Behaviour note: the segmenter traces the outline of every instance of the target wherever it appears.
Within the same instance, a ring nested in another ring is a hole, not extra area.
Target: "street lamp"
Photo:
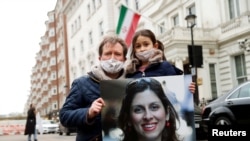
[[[192,69],[191,67],[192,79],[194,83],[195,81],[195,88],[194,101],[198,106],[199,102],[199,93],[197,79],[197,65],[196,56],[196,52],[194,44],[193,35],[193,28],[196,24],[195,23],[196,15],[192,14],[190,9],[189,11],[189,15],[186,16],[185,19],[187,22],[187,27],[191,29],[191,42],[192,54],[191,54],[192,56],[192,60],[189,60],[193,62]]]

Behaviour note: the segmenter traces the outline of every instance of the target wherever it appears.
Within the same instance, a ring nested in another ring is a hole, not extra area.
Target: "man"
[[[100,93],[99,82],[102,80],[108,80],[125,78],[124,65],[125,60],[126,62],[127,47],[126,43],[121,39],[115,36],[106,36],[99,46],[99,57],[100,63],[92,68],[88,75],[83,76],[74,80],[72,84],[70,92],[60,112],[60,121],[64,126],[69,127],[77,127],[77,132],[76,141],[91,141],[93,140],[98,141],[102,141],[101,115],[100,115],[102,108],[106,105],[102,98],[100,98]]]

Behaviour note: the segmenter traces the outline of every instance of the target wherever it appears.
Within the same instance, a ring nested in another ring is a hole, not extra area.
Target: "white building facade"
[[[174,64],[185,72],[185,74],[190,74],[190,64],[187,46],[191,44],[191,37],[190,28],[187,28],[187,22],[184,18],[190,13],[197,15],[196,24],[193,30],[194,45],[202,46],[202,54],[203,58],[202,67],[198,68],[199,98],[213,99],[227,92],[234,87],[241,83],[250,79],[250,50],[239,47],[239,41],[244,41],[249,47],[250,33],[250,2],[247,0],[157,0],[136,0],[132,1],[128,0],[58,0],[55,8],[56,18],[56,47],[59,51],[57,55],[57,63],[62,63],[68,68],[61,68],[58,77],[60,76],[58,87],[60,96],[58,105],[61,107],[74,79],[86,74],[90,71],[92,65],[99,63],[98,58],[98,46],[103,37],[108,34],[114,34],[119,16],[119,8],[122,4],[126,6],[130,9],[141,14],[137,30],[145,28],[151,29],[156,35],[158,40],[162,41],[165,47],[165,54],[168,61]],[[65,52],[60,54],[60,49]]]
[[[70,67],[70,81],[84,74],[90,70],[90,66],[98,62],[98,56],[97,51],[98,45],[104,35],[115,32],[117,22],[119,15],[119,6],[123,4],[132,10],[141,14],[141,18],[139,22],[138,29],[149,28],[156,34],[158,39],[164,43],[165,47],[165,53],[167,60],[174,64],[178,67],[185,70],[186,73],[190,73],[188,51],[187,46],[191,44],[191,39],[190,28],[187,28],[187,24],[185,18],[190,11],[197,16],[196,21],[196,25],[193,29],[194,33],[194,44],[202,46],[203,67],[198,69],[198,79],[201,83],[199,86],[199,98],[212,99],[228,91],[233,87],[242,82],[250,79],[250,53],[240,48],[237,40],[246,39],[250,39],[250,2],[246,0],[239,1],[237,0],[223,0],[219,1],[215,0],[204,1],[192,0],[160,0],[156,1],[148,0],[143,1],[139,0],[132,1],[124,0],[105,1],[101,0],[86,0],[81,2],[77,8],[68,8],[76,10],[72,12],[67,11],[67,25]],[[75,22],[80,19],[82,21]],[[81,27],[78,29],[78,25]]]

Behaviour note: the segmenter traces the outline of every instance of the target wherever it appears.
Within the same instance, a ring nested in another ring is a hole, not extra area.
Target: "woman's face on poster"
[[[131,123],[134,127],[139,137],[154,140],[156,140],[161,138],[162,132],[165,126],[166,118],[166,113],[163,105],[161,101],[153,91],[149,89],[146,89],[146,90],[135,94],[135,96],[132,102],[130,113],[131,117]]]

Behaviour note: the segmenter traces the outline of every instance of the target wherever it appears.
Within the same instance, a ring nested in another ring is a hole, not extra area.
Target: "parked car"
[[[37,123],[36,128],[38,134],[42,133],[44,134],[53,133],[57,133],[59,129],[58,123],[54,122],[56,121],[50,120],[42,120],[41,123],[42,128],[41,129],[39,123]]]
[[[59,133],[58,131],[59,135],[63,135],[64,132],[68,137],[71,133],[76,133],[77,130],[76,127],[68,127],[70,128],[64,127],[59,121]]]
[[[195,123],[196,135],[196,139],[200,140],[200,139],[204,140],[202,139],[207,139],[207,133],[204,129],[202,122],[202,110],[198,105],[194,103],[194,119]]]
[[[212,129],[213,126],[222,125],[236,126],[241,125],[250,125],[250,111],[249,113],[250,105],[250,81],[244,83],[239,85],[231,90],[227,93],[221,96],[209,103],[208,104],[208,105],[204,107],[202,115],[202,122],[204,125],[205,131],[208,132],[208,128],[210,125]]]

